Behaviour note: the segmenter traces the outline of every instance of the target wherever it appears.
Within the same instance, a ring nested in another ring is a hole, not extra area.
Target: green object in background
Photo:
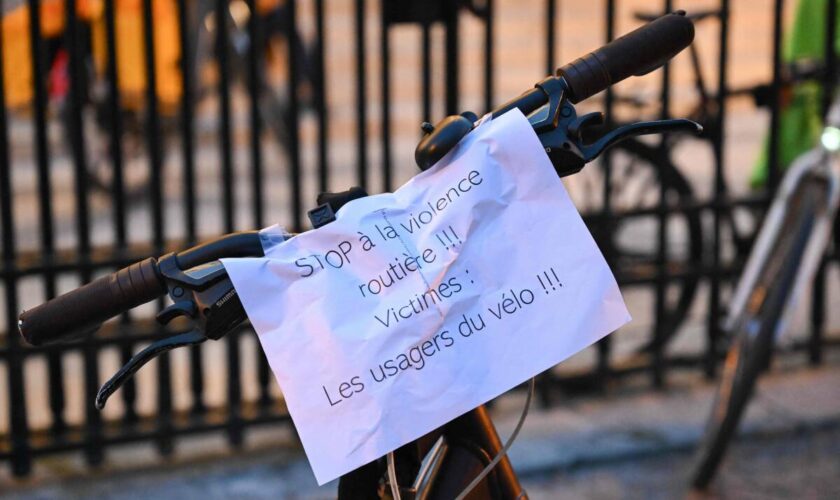
[[[790,165],[796,157],[813,147],[817,142],[822,130],[820,85],[814,81],[794,85],[789,102],[783,103],[779,123],[779,164],[783,169]],[[800,0],[790,32],[786,38],[782,56],[784,62],[788,63],[800,60],[822,61],[824,53],[824,40],[826,28],[825,15],[827,7],[827,0]],[[753,188],[763,187],[767,181],[769,168],[767,154],[769,143],[769,137],[764,140],[762,151],[751,174],[750,183]],[[840,44],[839,37],[834,44],[836,53]],[[838,9],[838,19],[840,19],[840,9]]]

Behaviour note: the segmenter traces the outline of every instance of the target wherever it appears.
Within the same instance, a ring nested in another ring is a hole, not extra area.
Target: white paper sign
[[[323,484],[413,440],[566,359],[631,320],[613,276],[524,116],[515,110],[478,127],[435,167],[413,178],[394,193],[373,196],[350,202],[339,211],[336,221],[271,247],[265,258],[223,260],[270,362],[319,484]]]

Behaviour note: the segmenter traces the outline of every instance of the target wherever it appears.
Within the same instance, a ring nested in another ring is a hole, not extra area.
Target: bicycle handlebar
[[[157,259],[151,257],[102,277],[22,313],[19,319],[19,330],[28,343],[36,346],[52,342],[71,339],[89,332],[108,319],[139,305],[151,301],[166,292],[166,287],[158,269]]]
[[[641,76],[661,66],[692,43],[694,36],[694,26],[691,20],[685,16],[685,11],[677,11],[671,14],[667,14],[558,69],[556,73],[566,81],[566,97],[573,103],[577,103],[631,76]],[[492,111],[492,117],[497,117],[515,108],[520,109],[526,116],[547,103],[548,97],[541,88],[532,88],[519,96],[508,101]]]
[[[519,108],[522,113],[526,116],[547,103],[548,98],[541,88],[535,87],[525,92],[519,96],[508,101],[492,111],[492,117],[495,118],[515,108]]]
[[[20,315],[18,324],[20,332],[28,343],[36,346],[59,341],[66,341],[88,333],[105,321],[142,304],[153,300],[167,293],[166,281],[160,270],[157,259],[151,257],[102,277],[24,312]],[[178,269],[184,270],[225,257],[262,256],[263,252],[258,231],[250,231],[231,234],[174,254]]]
[[[575,104],[631,76],[641,76],[661,66],[678,53],[692,43],[694,36],[694,26],[691,20],[686,17],[684,10],[663,16],[560,68],[556,73],[565,79],[569,88],[569,99]]]
[[[259,231],[254,230],[228,234],[210,241],[180,252],[176,254],[176,260],[179,269],[186,270],[202,264],[223,258],[250,257],[259,257],[264,255],[263,247],[259,235]]]

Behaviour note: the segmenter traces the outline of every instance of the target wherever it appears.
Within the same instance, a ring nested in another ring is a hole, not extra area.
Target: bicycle
[[[612,155],[612,189],[624,189],[637,197],[624,201],[624,212],[651,212],[656,209],[660,187],[647,180],[651,177],[661,183],[668,207],[689,207],[696,202],[693,186],[673,160],[671,153],[683,140],[694,138],[710,141],[717,137],[720,111],[718,104],[720,98],[710,89],[701,65],[701,55],[696,43],[688,47],[693,86],[697,99],[686,115],[703,127],[703,133],[698,136],[682,134],[669,134],[657,145],[631,138],[616,147],[621,153]],[[676,335],[694,302],[700,280],[696,273],[690,273],[670,284],[673,292],[666,294],[662,315],[662,324],[658,326],[656,336],[636,350],[635,357],[644,356],[664,348]],[[677,210],[669,219],[669,231],[685,236],[679,242],[679,247],[669,251],[669,266],[671,273],[679,275],[704,260],[706,231],[702,223],[701,211],[696,210]],[[744,207],[725,207],[720,210],[721,220],[733,245],[735,262],[744,264],[754,243],[764,212],[752,200]],[[611,228],[605,225],[595,233],[599,241],[612,245],[617,269],[622,270],[629,281],[651,279],[655,276],[656,250],[640,250],[621,242],[621,225]],[[789,92],[794,84],[821,78],[825,69],[822,64],[807,60],[784,65],[781,80],[781,92]],[[761,83],[726,90],[725,97],[748,97],[758,108],[770,108],[774,94],[773,85]],[[635,96],[615,95],[615,102],[627,105],[638,112],[651,107],[651,101]],[[721,18],[721,10],[711,9],[694,11],[688,16],[695,24]],[[635,18],[646,23],[657,18],[656,14],[637,12]],[[721,197],[727,197],[731,190],[724,176],[721,180]],[[644,186],[633,191],[633,183]],[[754,224],[745,219],[754,219]]]
[[[749,231],[738,224],[732,208],[723,210],[722,218],[729,228],[737,260],[747,265],[737,285],[731,308],[722,329],[725,336],[732,338],[713,406],[690,478],[691,487],[705,490],[712,481],[752,394],[758,375],[768,366],[775,340],[781,335],[796,298],[811,280],[825,248],[837,204],[838,171],[830,169],[828,164],[836,151],[836,128],[840,123],[840,101],[836,101],[826,122],[824,139],[830,142],[798,158],[788,172],[757,230]],[[697,47],[692,44],[689,48],[698,102],[687,115],[704,126],[704,136],[712,137],[719,112],[704,80]],[[689,194],[692,190],[667,153],[685,136],[671,135],[663,140],[662,150],[632,139],[619,146],[636,152],[639,160],[649,162],[654,168],[675,174],[678,184],[686,184]],[[783,91],[797,83],[821,78],[825,70],[822,64],[806,60],[784,66],[781,82]],[[768,107],[774,93],[769,84],[727,90],[727,96],[750,96],[757,107]],[[672,322],[663,329],[664,335],[654,339],[642,348],[641,353],[664,347],[674,336],[679,323]],[[685,311],[693,300],[694,281],[681,289],[678,310]],[[695,23],[720,16],[720,10],[697,11],[689,16]],[[641,110],[647,102],[618,95],[618,100]],[[637,20],[648,21],[657,17],[647,14],[636,14]],[[840,235],[835,231],[836,247],[840,244]],[[729,188],[723,183],[724,195]]]
[[[691,476],[691,487],[702,490],[708,487],[722,461],[754,390],[759,374],[768,367],[776,339],[783,333],[797,300],[811,280],[820,264],[829,239],[840,196],[840,101],[836,98],[826,118],[821,144],[797,158],[785,175],[771,205],[735,290],[730,311],[723,325],[723,331],[733,338],[723,369],[703,440],[697,452]],[[835,231],[835,246],[840,245],[840,235]]]
[[[34,345],[67,340],[89,334],[110,318],[167,294],[174,302],[159,313],[156,319],[164,325],[180,317],[189,320],[192,330],[157,341],[138,353],[99,389],[95,406],[102,408],[110,395],[147,362],[163,352],[221,337],[248,318],[219,258],[264,256],[261,232],[253,231],[230,234],[187,250],[166,254],[158,259],[151,257],[101,278],[21,314],[18,328],[26,341]],[[590,143],[583,140],[583,131],[599,119],[597,112],[578,117],[573,105],[628,77],[653,71],[691,43],[694,35],[693,23],[681,11],[664,16],[559,69],[557,76],[549,76],[528,91],[491,112],[496,117],[516,108],[528,117],[559,177],[576,173],[610,147],[630,137],[676,131],[700,131],[696,123],[682,119],[642,122],[620,126]],[[479,406],[442,427],[380,459],[343,476],[338,483],[339,499],[394,498],[453,498],[460,492],[459,498],[527,498],[505,453],[527,413],[527,403],[521,420],[508,442],[503,447],[485,407]],[[470,112],[445,118],[435,126],[424,124],[426,135],[418,145],[414,156],[421,170],[429,168],[475,127],[478,118]],[[333,221],[335,212],[347,202],[367,195],[360,187],[337,193],[322,193],[318,198],[319,206],[308,213],[315,229]],[[532,379],[528,402],[533,391]],[[399,483],[412,485],[400,488]]]

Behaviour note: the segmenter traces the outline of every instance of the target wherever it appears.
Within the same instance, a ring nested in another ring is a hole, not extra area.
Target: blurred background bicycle
[[[145,119],[147,93],[143,41],[143,2],[138,0],[83,0],[75,3],[81,32],[84,71],[85,134],[91,187],[109,195],[114,190],[111,132],[115,122],[109,114],[109,65],[105,7],[114,9],[115,36],[120,40],[116,53],[116,78],[119,97],[126,196],[130,203],[148,200],[150,177],[145,166]],[[219,72],[215,65],[220,50],[225,52],[234,84],[247,91],[248,57],[253,34],[248,31],[250,9],[244,0],[236,0],[227,4],[223,37],[219,38],[213,2],[156,0],[151,3],[154,20],[154,66],[156,74],[156,97],[160,111],[161,129],[164,145],[173,145],[179,127],[179,112],[184,94],[183,63],[195,77],[188,83],[199,107],[212,98],[213,92],[219,85]],[[311,50],[296,30],[289,42],[283,31],[286,13],[283,0],[260,0],[255,4],[261,57],[257,71],[260,116],[279,146],[288,151],[290,144],[290,97],[286,92],[282,44],[291,43],[301,65],[295,98],[305,106],[312,106],[314,81],[318,77]],[[46,0],[41,3],[41,32],[46,49],[46,81],[51,113],[60,116],[65,127],[70,128],[67,102],[70,90],[70,55],[64,28],[66,9],[65,0]],[[22,4],[6,13],[3,22],[7,60],[4,77],[7,83],[6,104],[13,109],[24,109],[32,104],[33,94],[29,31],[29,6]],[[208,124],[200,124],[197,133],[200,140],[208,140]],[[187,30],[186,47],[181,47],[180,29]],[[218,44],[220,39],[227,40],[225,47]],[[75,136],[68,132],[64,135],[68,140]]]

